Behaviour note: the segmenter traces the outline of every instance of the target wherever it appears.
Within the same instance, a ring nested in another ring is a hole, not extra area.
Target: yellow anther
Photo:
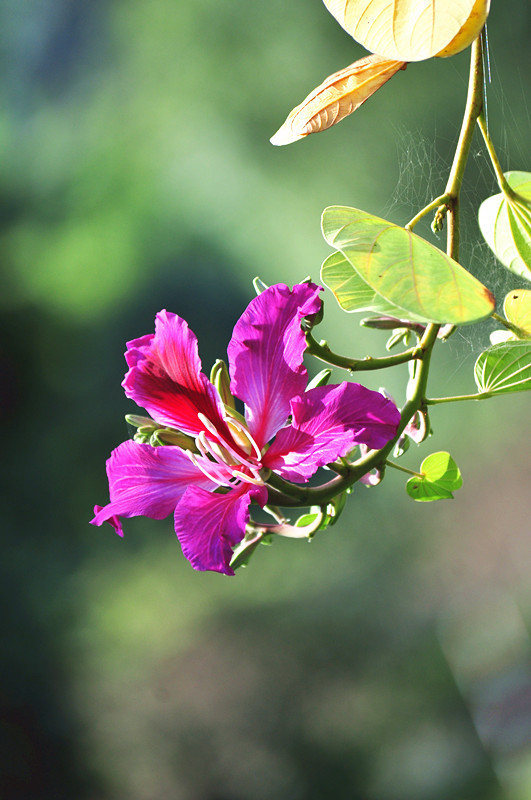
[[[242,429],[241,427],[235,425],[227,418],[227,425],[235,442],[247,455],[251,455],[254,449],[249,438]]]

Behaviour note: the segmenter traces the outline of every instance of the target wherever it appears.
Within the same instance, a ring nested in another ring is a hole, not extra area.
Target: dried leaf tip
[[[303,102],[292,110],[284,123],[269,141],[273,144],[279,146],[294,142],[312,133],[324,130],[336,124],[358,108],[399,70],[407,66],[407,62],[391,60],[374,54],[363,58],[330,76],[307,96]]]

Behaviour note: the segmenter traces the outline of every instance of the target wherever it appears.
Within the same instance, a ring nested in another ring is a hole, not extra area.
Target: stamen
[[[208,431],[218,438],[219,434],[214,424],[202,413],[198,411],[198,417],[199,421],[203,423],[203,424]]]
[[[209,456],[217,463],[230,466],[236,466],[239,462],[239,460],[232,458],[230,454],[221,446],[219,444],[208,439],[205,432],[201,431],[196,438],[196,444],[202,455],[207,457]]]
[[[260,478],[252,477],[238,470],[233,470],[232,473],[233,477],[238,478],[242,481],[246,483],[250,483],[259,486],[263,486],[264,482]]]
[[[220,486],[229,487],[231,486],[229,478],[223,480],[214,473],[216,472],[220,472],[216,463],[204,458],[208,467],[203,463],[202,464],[197,456],[190,451],[185,451],[192,463],[210,480]]]
[[[260,449],[254,439],[251,435],[246,425],[234,418],[226,419],[227,424],[237,443],[240,444],[240,439],[242,439],[245,444],[243,446],[246,452],[250,455],[251,453],[250,446],[255,452],[255,456],[259,461],[262,455]],[[239,437],[234,436],[235,432],[239,434]]]
[[[255,461],[260,459],[260,451],[253,439],[243,425],[242,426],[246,439],[254,449],[257,454],[256,458],[251,461],[247,459],[231,445],[215,427],[211,421],[203,413],[198,413],[198,418],[226,451],[234,458],[236,463],[246,467],[251,470],[257,467]],[[237,424],[235,420],[231,419],[231,423]],[[228,424],[228,419],[224,418],[225,423]],[[235,440],[234,445],[238,446]],[[201,432],[196,439],[201,436]],[[207,441],[204,436],[204,441]]]

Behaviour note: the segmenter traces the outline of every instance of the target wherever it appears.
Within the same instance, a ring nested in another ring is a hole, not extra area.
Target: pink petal
[[[310,283],[295,285],[291,291],[285,284],[274,285],[252,300],[236,325],[228,349],[231,377],[231,392],[246,404],[246,415],[251,434],[261,449],[285,422],[289,414],[289,404],[292,397],[304,391],[308,375],[302,364],[306,343],[301,327],[303,317],[317,313],[322,305],[318,295],[322,288]]]
[[[249,520],[249,506],[253,497],[263,506],[267,499],[267,490],[263,487],[253,487],[249,489],[247,484],[243,484],[225,494],[213,494],[195,486],[189,487],[175,510],[175,530],[185,556],[196,570],[210,570],[233,576],[234,570],[229,566],[232,555],[232,548],[242,540],[245,534],[245,528]]]
[[[222,431],[226,433],[226,427],[222,420],[221,402],[215,389],[202,372],[198,351],[197,339],[184,320],[175,314],[163,310],[157,314],[155,322],[155,334],[150,334],[128,342],[125,356],[129,369],[122,384],[126,395],[146,410],[159,423],[169,425],[192,435],[197,435],[205,427],[198,419],[198,412],[202,413]]]
[[[99,525],[106,521],[111,523],[119,535],[123,535],[119,517],[146,516],[155,519],[161,519],[172,513],[185,491],[192,483],[201,487],[214,489],[215,485],[194,466],[182,450],[176,447],[166,446],[156,447],[132,441],[125,441],[114,450],[107,462],[107,473],[109,482],[110,502],[104,508],[97,506],[92,524]]]
[[[358,384],[345,382],[340,385],[317,387],[294,399],[291,404],[293,419],[291,425],[279,431],[273,443],[263,458],[263,465],[273,469],[286,479],[297,482],[304,482],[320,467],[345,455],[357,444],[363,443],[376,450],[382,447],[395,435],[400,419],[398,409],[378,392],[372,391]]]
[[[122,525],[119,517],[115,515],[108,517],[106,517],[106,521],[114,528],[116,533],[121,537],[124,535]],[[103,510],[103,507],[95,504],[94,509],[94,514],[97,516],[99,512]],[[94,523],[94,520],[91,522]]]

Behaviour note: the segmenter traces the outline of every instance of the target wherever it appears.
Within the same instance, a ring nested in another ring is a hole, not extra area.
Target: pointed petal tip
[[[115,515],[107,515],[100,512],[104,512],[106,507],[95,505],[94,508],[94,518],[88,523],[97,526],[101,526],[104,522],[108,522],[114,529],[117,535],[123,538],[124,535],[122,525],[119,516]]]

